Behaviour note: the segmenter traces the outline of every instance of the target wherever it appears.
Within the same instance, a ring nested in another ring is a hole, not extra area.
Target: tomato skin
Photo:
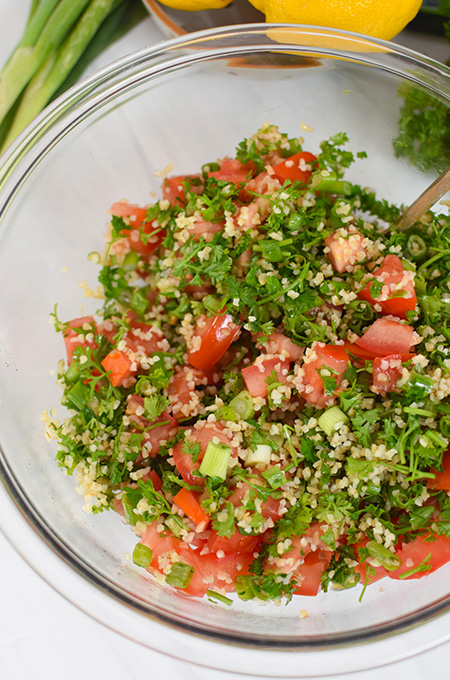
[[[302,151],[273,166],[274,175],[282,184],[285,180],[296,181],[300,181],[306,184],[311,176],[312,172],[312,169],[301,169],[305,164],[310,165],[313,167],[316,165],[317,157],[311,153]]]
[[[67,327],[63,333],[64,340],[67,357],[67,363],[69,367],[73,360],[73,354],[76,347],[82,347],[95,349],[97,346],[96,342],[88,342],[85,336],[78,333],[75,329],[82,328],[85,323],[92,327],[92,332],[96,333],[96,325],[93,316],[83,316],[85,317],[80,317],[67,322]]]
[[[200,494],[197,492],[189,490],[185,488],[181,488],[179,492],[174,496],[173,501],[197,526],[202,524],[204,529],[209,525],[211,518],[203,509],[201,505]]]
[[[267,397],[269,387],[266,381],[271,375],[274,370],[276,373],[278,382],[284,383],[290,367],[290,363],[288,359],[282,359],[268,355],[261,354],[253,364],[242,369],[241,373],[248,391],[252,397],[259,397],[263,398]]]
[[[296,383],[297,388],[302,397],[308,402],[319,408],[324,408],[333,404],[340,384],[348,365],[349,358],[344,345],[324,345],[320,343],[316,343],[311,350],[306,352],[302,366],[303,374],[302,381]],[[336,388],[331,396],[325,394],[323,381],[318,371],[324,367],[329,368],[333,371],[331,375],[336,381]],[[316,358],[311,359],[311,356]]]
[[[156,251],[165,236],[165,232],[159,229],[159,225],[152,222],[145,222],[146,216],[146,209],[138,206],[129,204],[125,202],[116,202],[111,207],[109,212],[115,216],[129,219],[130,224],[129,229],[124,230],[123,233],[127,238],[130,248],[142,255],[146,256]],[[144,243],[141,238],[140,233],[140,227],[144,233],[150,236],[148,241]],[[151,235],[155,230],[157,232],[153,238]]]
[[[208,371],[217,363],[240,333],[240,326],[233,321],[233,317],[229,314],[222,314],[211,317],[203,316],[198,320],[193,336],[201,339],[201,343],[198,349],[188,351],[188,360],[191,365],[201,370]]]
[[[366,259],[367,253],[364,243],[364,236],[353,227],[347,229],[342,228],[331,234],[325,239],[326,255],[330,261],[335,271],[340,273],[353,271],[356,264]]]
[[[443,471],[437,471],[433,468],[429,471],[435,473],[435,479],[427,479],[427,487],[434,490],[439,490],[450,491],[450,449],[447,449],[443,456],[442,461]]]
[[[387,319],[379,318],[373,323],[361,337],[355,342],[358,346],[371,352],[375,353],[377,357],[382,357],[392,355],[408,355],[414,342],[414,330],[411,326]]]
[[[357,293],[358,298],[366,301],[373,305],[377,304],[380,305],[382,314],[386,315],[390,314],[402,318],[406,318],[406,311],[415,310],[417,301],[412,273],[405,270],[399,257],[395,255],[386,255],[382,264],[369,277],[367,285]],[[373,279],[380,281],[386,286],[395,289],[386,295],[382,290],[380,295],[373,299],[370,286]],[[387,297],[397,290],[396,286],[399,286],[398,291],[405,291],[407,296],[399,297]]]
[[[410,354],[402,355],[389,355],[385,357],[377,357],[373,361],[372,391],[378,394],[384,394],[397,391],[397,382],[402,376],[403,370],[402,363],[409,360],[414,355]]]
[[[418,566],[430,555],[429,563],[432,567],[425,571],[420,571],[404,578],[407,579],[416,579],[421,578],[450,561],[450,538],[443,536],[438,536],[434,535],[435,540],[431,541],[426,541],[424,536],[416,537],[411,543],[403,543],[401,548],[396,551],[396,555],[402,560],[402,564],[398,569],[388,572],[389,577],[393,579],[399,579],[401,575]]]

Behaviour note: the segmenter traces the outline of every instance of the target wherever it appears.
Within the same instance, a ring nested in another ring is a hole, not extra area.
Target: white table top
[[[65,600],[43,581],[16,553],[0,533],[0,680],[74,680],[83,679],[134,680],[161,678],[173,680],[244,680],[244,676],[227,674],[187,664],[146,649],[113,632],[91,619]],[[406,661],[381,669],[344,676],[333,676],[338,680],[354,678],[361,680],[403,680],[422,680],[426,677],[441,680],[449,678],[448,661],[450,653],[450,642],[435,649]],[[30,0],[0,0],[0,62],[4,62],[24,26]],[[163,36],[150,17],[100,57],[96,63],[97,67],[144,46],[162,40]],[[450,57],[450,47],[443,41],[402,35],[400,41],[410,47],[420,50],[440,59]],[[408,633],[419,648],[421,633],[419,629]]]

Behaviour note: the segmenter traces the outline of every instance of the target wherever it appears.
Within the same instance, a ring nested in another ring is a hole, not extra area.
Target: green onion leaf
[[[191,580],[194,573],[194,567],[185,563],[179,562],[175,562],[172,566],[171,571],[166,575],[165,579],[168,584],[178,588],[185,589],[189,584]]]
[[[369,556],[379,561],[382,566],[388,571],[392,571],[396,569],[401,566],[401,559],[390,551],[384,546],[374,541],[370,541],[366,546],[367,551]]]
[[[132,558],[133,562],[138,566],[144,568],[148,568],[153,560],[153,554],[151,549],[145,545],[141,543],[137,543],[133,551]]]
[[[207,597],[211,600],[214,601],[218,601],[223,603],[227,605],[228,606],[232,605],[233,601],[229,598],[217,592],[210,589],[209,588],[206,592]]]

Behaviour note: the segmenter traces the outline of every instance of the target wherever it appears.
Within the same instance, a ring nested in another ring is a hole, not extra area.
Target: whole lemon
[[[265,14],[266,21],[270,23],[295,23],[316,25],[352,31],[388,40],[396,35],[415,17],[421,6],[422,0],[362,0],[250,0],[255,7]]]

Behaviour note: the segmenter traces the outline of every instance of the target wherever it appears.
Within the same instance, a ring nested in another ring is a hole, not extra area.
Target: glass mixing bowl
[[[420,650],[450,638],[450,616],[436,617],[450,610],[450,564],[421,580],[405,582],[385,581],[368,588],[360,603],[360,589],[322,594],[314,598],[295,598],[287,607],[236,601],[231,608],[189,598],[157,583],[123,557],[134,547],[135,537],[116,514],[85,515],[73,479],[63,476],[54,461],[55,447],[45,440],[41,411],[58,406],[60,391],[51,372],[64,354],[63,343],[48,321],[56,301],[61,320],[94,311],[99,302],[85,297],[78,284],[83,281],[94,287],[98,268],[86,259],[89,252],[102,249],[108,206],[123,197],[145,205],[162,181],[153,175],[172,162],[175,174],[194,172],[204,163],[231,153],[238,142],[269,120],[291,135],[299,135],[304,124],[305,148],[316,152],[320,141],[337,132],[347,131],[354,151],[366,150],[369,160],[358,160],[349,172],[349,179],[374,188],[386,200],[409,204],[434,177],[395,155],[393,141],[398,136],[403,87],[410,84],[448,108],[450,100],[450,71],[431,60],[391,44],[348,33],[301,26],[246,25],[197,33],[143,50],[104,69],[60,98],[33,123],[3,158],[0,170],[0,442],[1,453],[0,524],[5,534],[27,561],[52,585],[89,614],[136,641],[184,659],[227,670],[277,676],[309,676],[343,672],[389,662],[417,651],[405,630],[422,623]],[[310,613],[308,619],[298,616],[304,608]]]

